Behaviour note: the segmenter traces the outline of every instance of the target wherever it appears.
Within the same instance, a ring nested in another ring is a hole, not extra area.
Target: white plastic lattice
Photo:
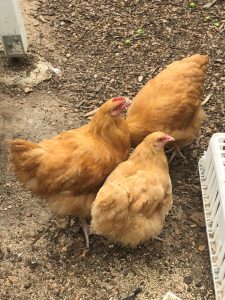
[[[210,140],[209,145],[207,150],[199,161],[199,169],[203,199],[203,200],[209,248],[215,290],[216,298],[218,300],[225,300],[225,133],[215,133]]]

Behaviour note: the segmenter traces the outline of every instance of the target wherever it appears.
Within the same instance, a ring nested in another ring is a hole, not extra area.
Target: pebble
[[[15,276],[8,276],[8,278],[6,279],[8,279],[10,283],[14,283],[18,281],[18,278]]]
[[[38,263],[35,258],[31,258],[28,262],[28,265],[33,269],[35,269],[38,265]]]
[[[190,284],[194,281],[193,280],[192,276],[186,276],[183,278],[183,282],[189,285]]]
[[[57,288],[58,287],[57,283],[50,283],[49,285],[49,289],[51,289],[52,290]]]
[[[29,93],[32,92],[32,88],[26,87],[24,90],[25,93]]]
[[[200,281],[199,281],[195,283],[195,286],[199,288],[202,286],[202,282]]]
[[[141,74],[138,78],[138,82],[142,82],[143,78],[143,76]]]
[[[31,282],[28,282],[24,284],[24,287],[25,289],[29,289],[31,286],[32,285]]]

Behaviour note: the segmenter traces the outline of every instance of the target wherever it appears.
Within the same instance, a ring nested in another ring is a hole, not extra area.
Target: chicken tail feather
[[[29,141],[21,140],[10,140],[6,142],[9,144],[10,150],[10,157],[9,155],[10,162],[10,166],[22,182],[25,183],[34,177],[40,164],[40,157],[46,152],[37,144],[33,143]]]

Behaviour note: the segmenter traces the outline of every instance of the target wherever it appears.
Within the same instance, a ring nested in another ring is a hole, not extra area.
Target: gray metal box
[[[27,50],[28,44],[23,21],[22,15],[19,7],[18,0],[0,0],[0,33],[5,52],[8,57],[21,57],[25,55]]]

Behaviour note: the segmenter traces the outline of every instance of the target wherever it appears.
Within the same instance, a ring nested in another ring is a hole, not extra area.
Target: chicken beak
[[[173,136],[167,135],[167,143],[170,142],[175,141],[175,138],[171,137]]]

